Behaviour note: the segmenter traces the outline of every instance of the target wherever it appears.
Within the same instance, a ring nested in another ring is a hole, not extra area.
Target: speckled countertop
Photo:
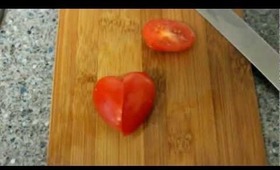
[[[0,29],[0,112],[0,165],[46,165],[46,152],[48,139],[49,125],[49,120],[52,86],[55,41],[57,31],[58,11],[51,9],[38,9],[26,10],[15,9],[8,10]],[[261,74],[255,69],[254,74],[264,135],[265,139],[267,154],[270,165],[279,165],[279,94]],[[279,47],[279,10],[257,10],[251,9],[246,11],[245,20],[269,43],[278,51]]]

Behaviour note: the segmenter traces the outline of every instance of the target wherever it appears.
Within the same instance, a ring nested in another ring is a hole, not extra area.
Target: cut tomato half
[[[155,19],[147,22],[144,26],[142,31],[142,35],[145,42],[147,46],[154,50],[158,51],[171,52],[178,52],[186,50],[190,48],[194,44],[195,38],[195,34],[193,30],[186,24],[178,21],[163,19]]]

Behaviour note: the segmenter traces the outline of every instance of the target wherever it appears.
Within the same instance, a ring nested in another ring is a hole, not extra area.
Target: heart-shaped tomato
[[[122,76],[107,76],[100,79],[97,83],[94,88],[93,95],[93,100],[96,110],[106,123],[107,123],[112,127],[127,135],[135,131],[145,120],[151,112],[153,107],[155,96],[155,86],[153,80],[149,76],[149,75],[143,72],[131,72]]]

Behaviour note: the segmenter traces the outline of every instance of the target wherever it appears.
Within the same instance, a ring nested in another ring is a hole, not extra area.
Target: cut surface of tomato
[[[158,51],[169,52],[178,52],[186,50],[192,47],[194,43],[195,39],[195,34],[193,30],[186,24],[185,23],[173,20],[163,19],[155,19],[148,21],[144,26],[142,31],[142,35],[145,42],[147,46],[154,50]]]
[[[151,112],[153,107],[155,95],[155,86],[152,79],[150,78],[148,74],[141,72],[132,72],[122,76],[107,76],[100,79],[97,83],[94,88],[93,95],[93,102],[95,107],[97,111],[104,121],[112,127],[120,131],[125,135],[131,134],[133,132],[142,124]]]

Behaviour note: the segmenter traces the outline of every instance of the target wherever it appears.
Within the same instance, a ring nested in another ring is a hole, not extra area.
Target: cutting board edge
[[[52,121],[53,117],[54,101],[54,96],[56,89],[54,88],[57,80],[57,76],[54,76],[57,74],[58,70],[57,62],[58,58],[57,56],[58,56],[59,51],[58,46],[59,48],[60,39],[62,35],[59,34],[61,27],[62,29],[61,16],[62,10],[61,8],[58,12],[58,23],[56,36],[55,41],[56,39],[54,57],[55,57],[54,61],[53,70],[53,76],[51,98],[50,106],[49,124],[49,130],[48,139],[49,139],[47,143],[47,153],[46,157],[47,159],[47,163],[48,165],[52,165],[50,154],[51,150],[50,149],[52,148],[50,148],[52,140],[51,140],[53,136],[52,137],[51,133],[54,127],[52,126],[53,120]]]

